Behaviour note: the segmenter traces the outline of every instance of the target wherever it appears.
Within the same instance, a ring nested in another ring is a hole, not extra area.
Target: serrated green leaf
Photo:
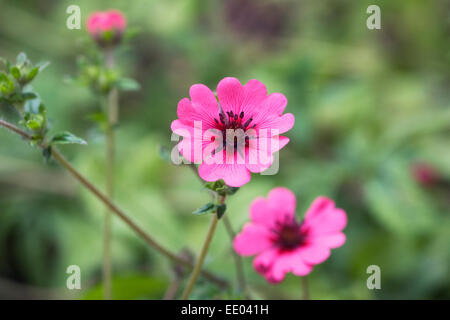
[[[10,72],[16,80],[19,80],[21,76],[20,71],[18,67],[15,66],[10,69]]]
[[[212,203],[208,203],[193,212],[193,214],[198,215],[202,215],[213,212],[215,210],[216,206],[216,205]]]
[[[86,141],[80,138],[69,132],[62,132],[56,134],[51,138],[50,143],[51,145],[58,144],[79,144],[86,145],[87,143]]]
[[[29,82],[33,80],[39,72],[40,68],[38,67],[33,68],[28,74],[27,77],[27,82]]]

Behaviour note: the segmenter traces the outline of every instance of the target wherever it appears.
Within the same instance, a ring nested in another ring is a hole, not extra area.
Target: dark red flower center
[[[282,222],[277,222],[275,228],[271,231],[273,231],[275,236],[274,241],[275,245],[276,245],[282,249],[287,250],[291,250],[298,247],[304,242],[305,236],[301,231],[301,225],[295,219],[289,220],[291,221],[286,220]]]
[[[235,152],[243,147],[243,146],[248,147],[250,138],[246,133],[248,129],[254,129],[256,125],[252,123],[253,121],[253,117],[248,118],[245,122],[243,120],[245,116],[244,110],[237,114],[232,111],[228,111],[225,113],[219,105],[219,119],[214,118],[215,123],[217,124],[218,128],[222,133],[223,143],[223,149],[227,150],[227,146],[229,147],[234,146],[234,150]],[[233,130],[233,134],[231,137],[226,135],[228,130]]]

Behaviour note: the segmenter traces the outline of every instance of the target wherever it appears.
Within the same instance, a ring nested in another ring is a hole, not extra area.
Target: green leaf
[[[19,80],[21,76],[20,71],[18,67],[15,66],[11,68],[10,72],[16,80]]]
[[[119,90],[128,91],[135,91],[140,89],[140,84],[136,81],[134,79],[128,78],[121,78],[116,81],[115,85]]]
[[[39,73],[43,71],[45,69],[50,65],[50,62],[46,61],[42,62],[40,62],[35,65],[37,68],[38,66],[38,69]]]
[[[26,122],[26,127],[31,130],[39,130],[42,126],[42,122],[37,119],[33,119]]]
[[[217,211],[218,219],[220,219],[224,214],[226,210],[226,204],[222,204],[217,206]]]
[[[11,80],[9,76],[2,72],[0,72],[0,91],[6,96],[8,96],[14,92],[14,82]]]
[[[22,93],[22,98],[25,100],[33,99],[37,98],[37,95],[33,92],[26,92]]]
[[[213,212],[216,207],[216,205],[212,203],[208,203],[193,212],[193,214],[198,215],[202,215]]]
[[[62,132],[56,134],[51,138],[50,143],[51,145],[58,144],[79,144],[86,145],[87,143],[86,141],[80,138],[69,132]]]
[[[29,82],[33,80],[39,72],[40,68],[38,67],[33,68],[28,74],[27,77],[27,82]]]

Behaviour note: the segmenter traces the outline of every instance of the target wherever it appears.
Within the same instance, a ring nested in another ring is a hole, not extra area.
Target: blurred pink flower
[[[88,18],[86,25],[88,32],[98,41],[102,39],[102,35],[108,32],[112,32],[111,37],[110,42],[117,42],[120,38],[126,26],[126,20],[122,12],[113,9],[108,11],[102,12],[93,12]]]
[[[270,283],[277,283],[282,281],[287,273],[291,272],[298,276],[304,276],[310,273],[315,265],[324,262],[330,255],[330,249],[340,247],[345,243],[346,238],[342,230],[346,227],[347,219],[345,211],[336,207],[333,201],[325,197],[316,198],[306,213],[303,221],[299,223],[295,218],[296,198],[292,192],[285,188],[276,188],[270,191],[267,199],[260,197],[255,199],[251,205],[250,210],[251,221],[245,225],[242,231],[234,240],[234,248],[237,253],[244,256],[257,255],[253,262],[254,269],[264,276]]]
[[[273,153],[279,150],[289,142],[289,138],[279,135],[286,132],[292,128],[295,120],[291,113],[283,114],[287,101],[286,97],[279,93],[268,94],[264,84],[256,80],[251,80],[243,86],[236,78],[227,77],[220,81],[217,87],[217,97],[207,86],[200,84],[196,84],[190,87],[190,99],[184,98],[178,104],[178,119],[172,122],[171,127],[173,132],[184,138],[178,145],[179,152],[190,162],[201,163],[199,167],[199,176],[206,181],[214,181],[223,179],[227,185],[238,188],[251,180],[251,172],[256,173],[262,172],[271,166],[274,160]]]
[[[431,166],[429,164],[423,163],[416,163],[411,166],[411,172],[415,180],[424,186],[427,187],[431,186],[436,183],[439,179],[437,171]]]

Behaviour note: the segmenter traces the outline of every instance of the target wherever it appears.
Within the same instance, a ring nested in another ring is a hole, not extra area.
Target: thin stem
[[[57,162],[71,173],[73,177],[77,180],[102,202],[103,204],[113,212],[138,235],[149,245],[174,263],[193,269],[193,264],[189,261],[173,253],[160,244],[141,228],[123,211],[110,199],[73,167],[56,148],[52,147],[52,156]],[[32,141],[32,136],[26,132],[10,123],[0,119],[0,125],[19,135],[29,141]],[[223,288],[228,286],[228,282],[207,271],[202,270],[201,273],[204,278],[214,283]],[[37,146],[44,150],[47,146],[39,142]]]
[[[236,235],[233,229],[230,221],[227,214],[222,217],[222,219],[224,224],[231,243],[231,250],[234,257],[236,269],[238,289],[245,294],[245,298],[250,299],[249,292],[248,294],[246,283],[242,257],[235,252],[232,247],[235,236]],[[199,175],[197,166],[193,163],[189,163],[188,165],[203,185],[204,181]]]
[[[109,198],[113,200],[114,194],[115,148],[115,129],[118,119],[118,94],[117,89],[114,88],[109,91],[107,99],[107,108],[108,126],[106,132],[106,193]],[[112,214],[110,210],[106,210],[104,219],[103,242],[103,264],[102,268],[103,288],[103,296],[105,300],[112,299],[112,268],[111,255],[112,221]],[[107,49],[105,52],[106,67],[112,69],[115,63],[114,58],[113,49]]]
[[[200,270],[201,270],[212,239],[219,219],[216,211],[213,215],[209,229],[199,257],[195,266],[192,272],[187,285],[182,295],[182,300],[187,300],[194,286],[199,275]],[[225,200],[225,197],[220,197],[219,204],[223,204]]]
[[[247,297],[247,291],[246,284],[245,275],[243,267],[243,262],[241,256],[240,256],[231,248],[235,261],[237,278],[238,280],[238,287],[240,291],[244,292]],[[224,224],[228,235],[229,235],[232,244],[235,237],[235,233],[233,229],[230,221],[226,213],[222,218]]]
[[[174,300],[177,293],[181,285],[181,279],[175,278],[170,284],[164,295],[163,300]]]
[[[302,276],[304,277],[301,277],[302,281],[302,289],[303,287],[302,298],[304,300],[309,300],[310,298],[309,289],[308,280],[306,276]]]

